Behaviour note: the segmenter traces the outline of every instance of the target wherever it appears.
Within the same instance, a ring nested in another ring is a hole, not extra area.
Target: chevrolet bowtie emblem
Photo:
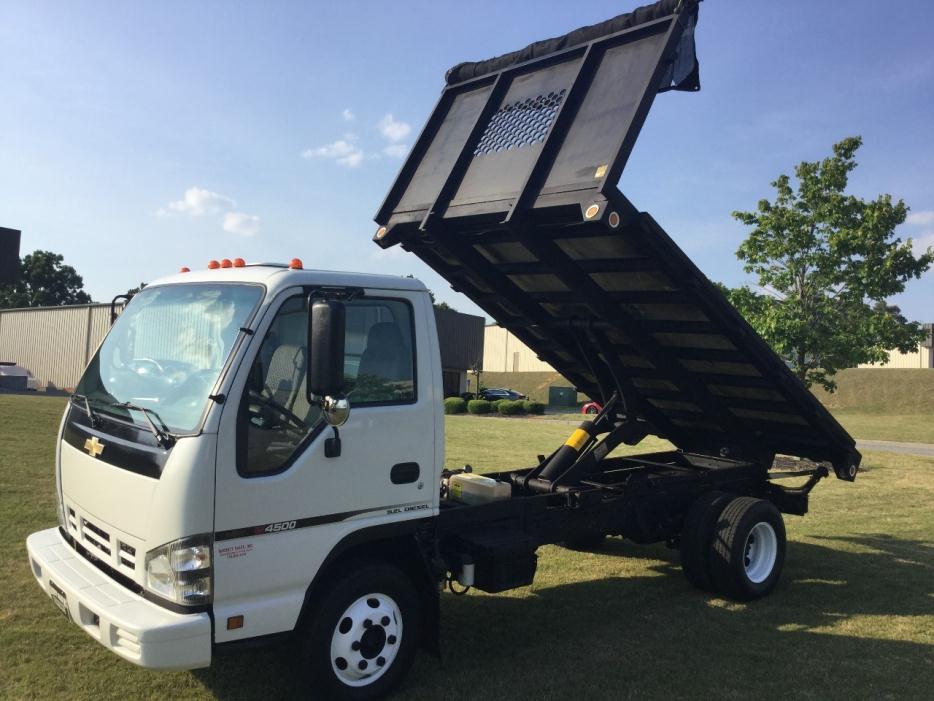
[[[105,445],[99,441],[96,436],[93,436],[84,442],[84,450],[88,452],[93,457],[98,457],[103,452]]]

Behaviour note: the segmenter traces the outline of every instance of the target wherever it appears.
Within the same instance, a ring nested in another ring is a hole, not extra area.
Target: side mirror
[[[309,395],[320,399],[341,396],[344,386],[345,312],[345,307],[342,302],[318,299],[310,301],[308,332],[308,349],[309,361],[307,365],[307,388]]]

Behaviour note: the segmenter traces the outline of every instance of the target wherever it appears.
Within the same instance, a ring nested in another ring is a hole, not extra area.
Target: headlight
[[[196,605],[210,603],[212,598],[212,569],[211,562],[212,536],[207,534],[176,540],[150,551],[146,555],[146,585],[149,590],[167,599],[183,605]]]

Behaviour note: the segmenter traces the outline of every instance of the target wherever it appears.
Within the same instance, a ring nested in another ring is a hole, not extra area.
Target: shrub
[[[499,413],[499,408],[502,404],[511,401],[507,399],[500,399],[492,402],[491,405],[493,411]]]
[[[459,397],[450,397],[444,400],[444,414],[464,414],[467,408],[467,404],[465,400]]]
[[[543,403],[532,400],[526,400],[522,402],[525,412],[529,414],[541,415],[544,414],[545,406]]]
[[[467,405],[467,409],[469,413],[478,415],[491,413],[492,409],[492,403],[486,400],[470,400]]]
[[[498,404],[498,411],[501,415],[506,416],[525,414],[525,409],[521,400],[517,401],[504,400],[496,403]]]

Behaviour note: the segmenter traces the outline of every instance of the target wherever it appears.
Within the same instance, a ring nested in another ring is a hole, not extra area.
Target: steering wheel
[[[308,428],[304,421],[291,411],[271,398],[252,389],[249,391],[250,399],[279,415],[285,418],[291,426],[287,428],[300,431],[304,433]]]
[[[140,363],[146,363],[155,368],[158,372],[158,376],[161,377],[165,375],[165,368],[160,363],[153,359],[149,358],[133,358],[128,364],[128,365],[132,371],[139,375],[151,374],[147,372],[139,372],[143,368],[138,367]]]

